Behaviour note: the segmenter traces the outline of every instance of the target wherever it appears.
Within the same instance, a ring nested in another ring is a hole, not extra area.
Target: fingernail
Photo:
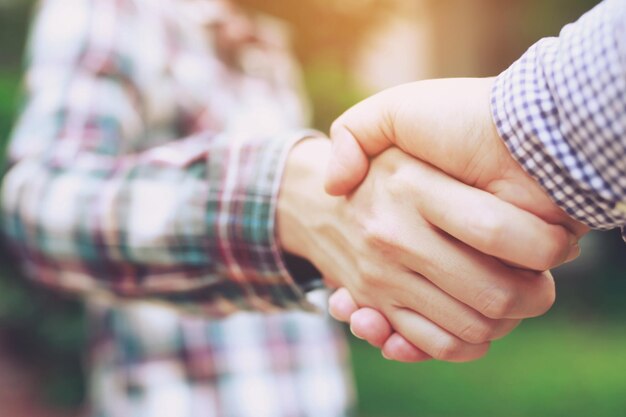
[[[384,359],[387,360],[392,360],[391,358],[387,356],[384,350],[381,350],[381,354]]]

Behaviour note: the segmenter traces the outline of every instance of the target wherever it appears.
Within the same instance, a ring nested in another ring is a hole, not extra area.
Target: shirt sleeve
[[[232,137],[221,131],[204,131],[184,137],[172,137],[158,145],[141,149],[147,131],[142,113],[146,110],[141,83],[135,78],[133,54],[125,50],[123,42],[105,41],[99,35],[117,33],[115,25],[133,26],[130,13],[118,21],[79,0],[46,1],[35,26],[27,76],[28,98],[11,140],[9,169],[2,183],[3,230],[30,277],[37,281],[64,290],[109,296],[153,299],[200,309],[210,315],[221,316],[240,310],[314,309],[287,271],[275,231],[276,203],[285,160],[292,144],[314,132],[294,130],[267,137]],[[99,3],[118,4],[107,0]]]
[[[497,129],[514,157],[549,193],[557,204],[573,217],[593,228],[603,230],[626,226],[626,3],[622,0],[605,0],[574,23],[565,26],[557,38],[545,38],[536,43],[513,65],[497,77],[492,94],[492,113]]]

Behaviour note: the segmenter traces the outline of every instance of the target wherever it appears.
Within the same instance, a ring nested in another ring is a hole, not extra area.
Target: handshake
[[[350,323],[353,334],[380,348],[385,358],[412,363],[433,358],[448,361],[470,361],[484,356],[491,342],[510,333],[521,320],[546,313],[555,300],[554,280],[548,270],[579,256],[578,241],[589,229],[566,214],[516,161],[497,131],[490,104],[494,78],[422,81],[390,89],[372,97],[350,109],[335,122],[331,130],[332,143],[322,138],[309,138],[296,145],[289,156],[278,203],[278,234],[283,250],[311,261],[322,273],[327,285],[338,289],[330,299],[330,312],[336,319]]]

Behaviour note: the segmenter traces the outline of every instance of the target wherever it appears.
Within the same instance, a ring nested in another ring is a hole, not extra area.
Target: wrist
[[[310,138],[298,142],[289,153],[287,160],[278,198],[277,211],[277,230],[278,240],[282,250],[293,255],[311,260],[311,251],[313,236],[313,229],[320,218],[326,213],[333,210],[336,198],[329,196],[324,190],[324,176],[331,149],[329,140],[324,138]]]

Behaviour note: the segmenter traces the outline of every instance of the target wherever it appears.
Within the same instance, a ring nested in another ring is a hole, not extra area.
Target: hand
[[[519,165],[512,157],[499,136],[491,118],[490,105],[490,94],[494,79],[446,79],[422,81],[404,85],[381,92],[358,104],[339,117],[332,126],[333,154],[330,162],[325,186],[330,195],[345,195],[355,188],[366,176],[370,158],[390,147],[397,146],[409,154],[440,169],[458,180],[489,192],[553,224],[560,224],[569,229],[573,241],[578,239],[589,230],[583,225],[573,220],[550,200],[549,196]],[[534,261],[529,260],[521,265],[538,270],[548,269],[550,262],[543,256]],[[499,242],[491,242],[487,251],[490,254]]]
[[[334,195],[346,193],[353,189],[366,175],[369,163],[368,158],[391,146],[397,146],[414,156],[428,162],[468,184],[485,190],[500,198],[532,213],[551,223],[563,225],[568,229],[573,246],[568,261],[576,257],[579,251],[576,242],[587,230],[584,226],[572,220],[552,202],[541,188],[513,159],[499,137],[491,119],[489,100],[493,79],[455,79],[419,82],[391,89],[372,97],[349,110],[335,122],[332,129],[333,155],[329,168],[326,189]],[[350,322],[353,332],[376,346],[383,347],[383,354],[394,359],[410,361],[423,357],[418,350],[396,334],[392,335],[391,325],[380,312],[370,309],[359,309],[348,291],[340,291],[331,298],[331,310],[337,319]],[[510,254],[523,252],[501,251],[502,243],[513,241],[501,225],[491,223],[490,239],[465,242],[487,253],[499,257],[509,263],[537,270],[544,270],[557,264],[556,258],[547,253],[542,256],[533,255],[534,245],[530,244],[525,256],[514,258]]]
[[[520,319],[543,314],[554,302],[554,283],[549,273],[534,272],[511,267],[463,243],[499,238],[495,232],[505,234],[495,254],[523,260],[529,248],[547,264],[561,262],[571,255],[568,234],[562,227],[552,225],[489,194],[453,180],[431,166],[409,157],[397,149],[387,151],[374,160],[368,176],[349,197],[330,197],[323,190],[324,163],[329,159],[330,143],[322,139],[311,139],[298,144],[289,156],[278,202],[278,235],[284,250],[310,260],[325,276],[329,285],[345,287],[360,306],[366,306],[381,312],[410,345],[419,348],[423,356],[452,361],[474,360],[485,354],[491,341],[510,332]]]
[[[346,288],[340,288],[332,294],[329,300],[329,312],[336,319],[350,324],[350,330],[357,338],[365,340],[373,346],[380,349],[383,357],[390,360],[413,363],[432,359],[428,354],[414,345],[398,333],[394,332],[391,325],[384,315],[374,309],[366,307],[359,308]]]

